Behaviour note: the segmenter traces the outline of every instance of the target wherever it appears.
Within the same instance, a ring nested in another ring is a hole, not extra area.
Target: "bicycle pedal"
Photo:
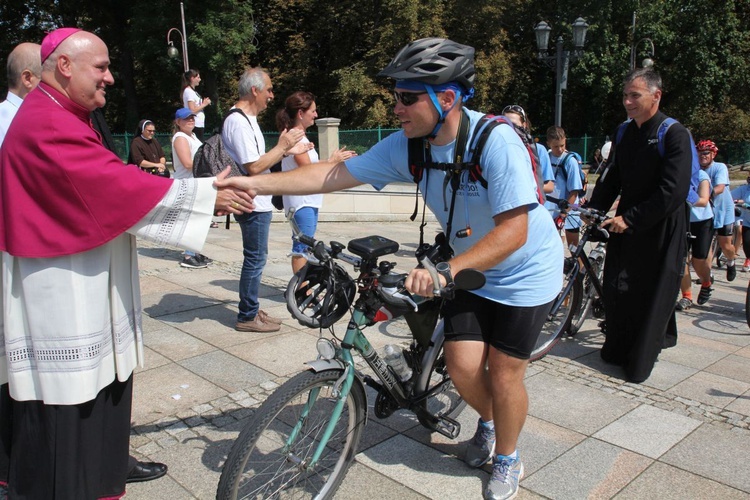
[[[453,419],[446,416],[437,416],[438,421],[435,427],[435,431],[451,439],[455,439],[460,433],[461,429],[461,424],[457,421]]]

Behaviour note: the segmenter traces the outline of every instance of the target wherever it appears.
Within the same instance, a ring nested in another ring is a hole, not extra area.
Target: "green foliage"
[[[656,68],[663,76],[665,87],[661,108],[690,127],[698,135],[728,141],[750,140],[750,97],[745,80],[750,71],[750,0],[555,0],[451,0],[223,0],[218,2],[184,1],[191,67],[199,69],[204,80],[198,91],[214,101],[207,111],[208,129],[215,128],[236,98],[237,79],[245,67],[260,65],[269,70],[273,80],[276,100],[261,119],[264,130],[274,130],[274,114],[288,94],[301,89],[315,93],[320,116],[341,117],[343,128],[398,126],[392,111],[391,82],[376,75],[405,43],[424,36],[445,36],[476,47],[476,96],[467,106],[497,113],[508,103],[522,104],[534,123],[534,133],[542,135],[554,117],[555,75],[537,56],[533,26],[542,19],[553,27],[551,45],[561,35],[570,51],[571,23],[580,15],[590,24],[584,53],[569,66],[568,86],[563,95],[563,124],[569,136],[605,136],[625,117],[621,101],[621,79],[630,68],[631,47],[635,44],[637,63],[649,54],[647,38],[654,43]],[[167,58],[165,35],[171,26],[181,29],[179,1],[151,0],[62,2],[55,0],[3,0],[0,4],[0,65],[16,42],[41,40],[45,31],[63,25],[80,27],[97,33],[108,43],[116,84],[108,93],[107,118],[114,130],[131,132],[140,118],[154,119],[160,131],[168,132],[175,107],[180,106],[182,60]],[[171,35],[176,47],[181,48],[178,34]],[[0,75],[0,93],[4,92],[4,75]]]

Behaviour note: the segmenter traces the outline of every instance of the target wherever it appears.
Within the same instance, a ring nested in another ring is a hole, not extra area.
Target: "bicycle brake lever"
[[[414,312],[418,312],[418,305],[411,297],[411,296],[404,294],[400,292],[396,292],[390,295],[394,296],[392,297],[398,298],[409,304],[413,307]]]
[[[429,273],[433,281],[433,295],[437,297],[441,295],[440,283],[439,276],[435,267],[431,260],[426,257],[419,261],[423,266]]]

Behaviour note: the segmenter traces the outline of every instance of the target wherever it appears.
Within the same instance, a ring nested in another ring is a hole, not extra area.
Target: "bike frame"
[[[571,256],[573,263],[571,270],[567,272],[568,281],[566,285],[563,289],[563,293],[559,294],[550,311],[550,315],[554,316],[564,302],[569,296],[574,283],[578,278],[581,273],[581,263],[588,274],[591,276],[594,287],[599,297],[603,296],[603,287],[600,281],[594,272],[589,258],[584,249],[585,245],[588,241],[588,233],[585,233],[577,246]]]
[[[445,430],[439,427],[440,419],[418,404],[440,391],[444,382],[435,386],[431,390],[419,393],[414,397],[408,397],[405,388],[374,348],[362,331],[369,323],[365,313],[355,306],[344,337],[341,343],[341,349],[337,350],[336,359],[344,365],[343,373],[334,386],[334,391],[337,401],[325,430],[306,469],[315,467],[327,444],[340,418],[348,395],[354,383],[357,372],[351,350],[358,352],[373,371],[385,389],[394,399],[400,408],[405,408],[431,421],[435,426],[436,431],[450,437],[452,430]],[[312,391],[298,421],[286,442],[286,447],[290,448],[297,437],[311,408],[314,404],[318,395],[317,391]],[[416,380],[418,389],[427,386],[427,381],[421,377],[430,377],[429,372],[436,356],[426,352],[422,357],[421,375]],[[442,347],[444,331],[442,320],[436,327],[428,350],[438,351]]]

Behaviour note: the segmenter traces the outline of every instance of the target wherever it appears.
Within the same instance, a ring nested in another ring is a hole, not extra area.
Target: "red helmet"
[[[718,153],[718,149],[716,145],[713,141],[709,140],[703,140],[698,143],[696,147],[697,151],[710,151],[714,153]]]

